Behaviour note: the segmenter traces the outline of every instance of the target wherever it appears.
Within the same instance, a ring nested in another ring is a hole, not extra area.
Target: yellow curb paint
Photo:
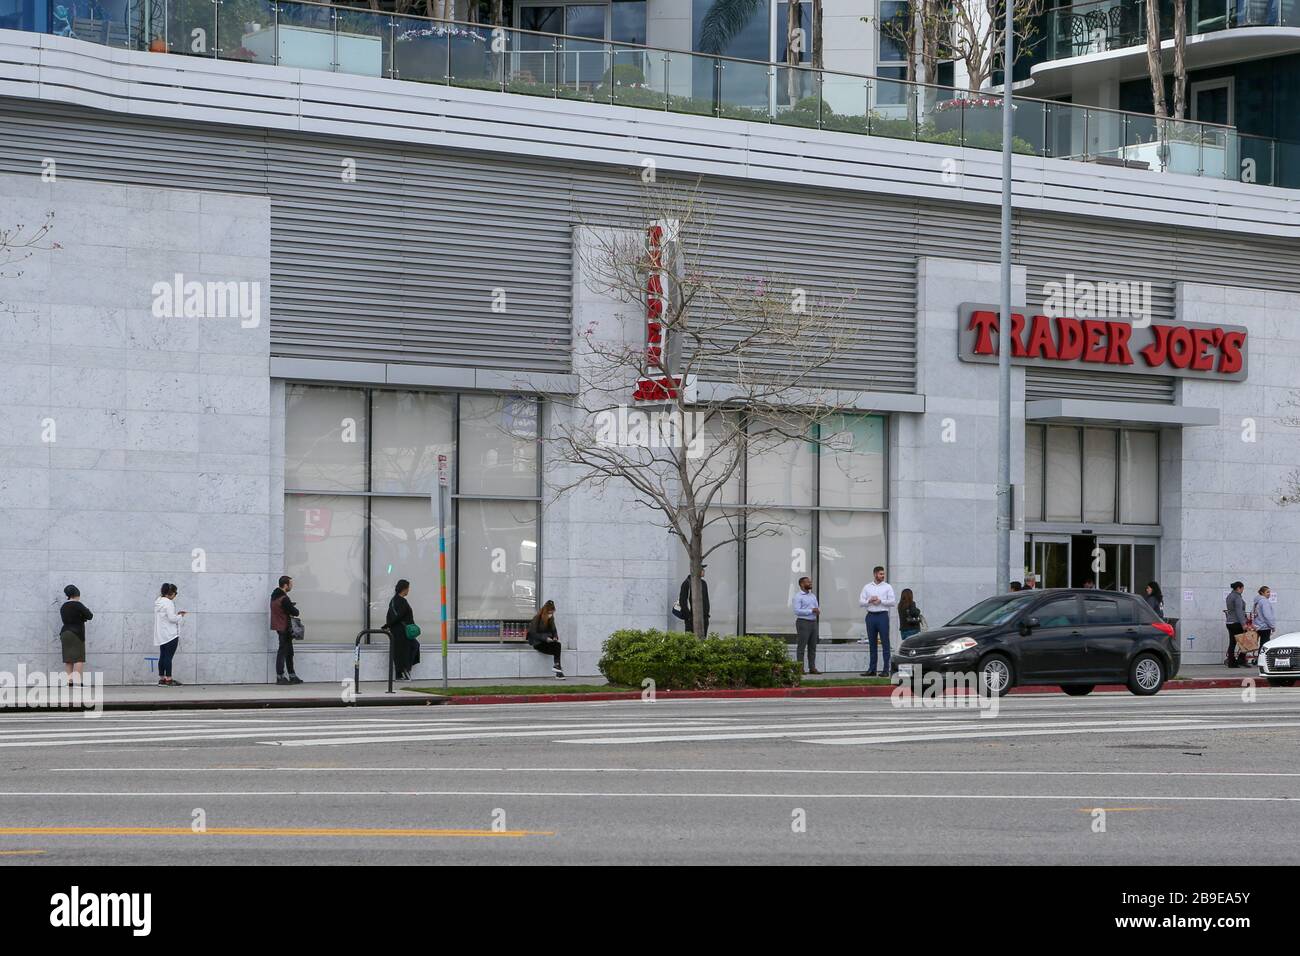
[[[267,828],[209,827],[198,833],[187,827],[114,827],[68,826],[64,827],[0,827],[0,836],[13,835],[55,836],[72,835],[98,835],[109,836],[132,835],[155,836],[171,835],[192,836],[214,835],[229,836],[292,836],[337,837],[498,837],[554,836],[554,831],[502,831],[454,829],[319,828]]]

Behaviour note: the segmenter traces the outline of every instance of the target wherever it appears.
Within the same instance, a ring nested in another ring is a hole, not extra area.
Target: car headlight
[[[967,637],[951,641],[941,647],[937,652],[937,656],[943,656],[955,654],[968,649],[976,647],[978,642],[971,638]]]

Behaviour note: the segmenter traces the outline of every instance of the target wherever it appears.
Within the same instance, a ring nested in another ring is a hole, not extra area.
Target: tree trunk
[[[812,21],[813,36],[812,41],[812,65],[814,69],[819,71],[824,69],[822,14],[823,0],[813,0]]]
[[[690,577],[690,597],[692,616],[692,632],[699,638],[707,636],[704,615],[702,580],[703,564],[703,527],[692,525],[691,538],[689,551]]]
[[[1173,109],[1174,118],[1180,120],[1185,117],[1186,75],[1185,55],[1187,18],[1186,13],[1186,0],[1174,0],[1174,52]]]
[[[503,0],[493,0],[492,17],[493,25],[500,26],[504,24]]]
[[[797,42],[801,25],[801,0],[789,0],[788,5],[786,57],[787,67],[787,96],[790,107],[794,107],[798,98],[797,74],[796,70],[801,60],[802,43]]]
[[[1166,116],[1160,38],[1159,0],[1146,0],[1146,30],[1148,71],[1152,89],[1153,101],[1153,114],[1157,116]]]

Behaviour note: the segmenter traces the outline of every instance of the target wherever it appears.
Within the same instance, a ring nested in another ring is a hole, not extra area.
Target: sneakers
[[[170,686],[182,686],[182,682],[174,678],[170,678],[168,682]]]
[[[553,673],[556,678],[561,680],[565,679],[565,675],[560,667],[556,666],[557,667],[553,667]]]
[[[161,678],[156,682],[160,686],[169,686],[170,682],[165,678]]]
[[[297,676],[296,674],[290,673],[288,677],[286,682],[290,684],[300,684],[304,683],[302,679]]]
[[[818,675],[822,673],[819,670],[815,668],[810,668],[807,673],[811,675]]]
[[[870,643],[869,639],[865,638],[857,639],[856,643],[860,645],[866,645]]]
[[[275,684],[280,685],[287,685],[291,683],[290,680],[282,675],[278,675]]]
[[[861,672],[860,676],[865,677],[877,677],[877,671],[871,671]]]

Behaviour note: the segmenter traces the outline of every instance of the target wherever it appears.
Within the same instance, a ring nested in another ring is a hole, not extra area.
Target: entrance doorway
[[[1034,574],[1040,587],[1085,587],[1090,581],[1099,589],[1141,593],[1148,582],[1156,578],[1158,539],[1134,536],[1081,534],[1031,534],[1025,544],[1025,572]]]

